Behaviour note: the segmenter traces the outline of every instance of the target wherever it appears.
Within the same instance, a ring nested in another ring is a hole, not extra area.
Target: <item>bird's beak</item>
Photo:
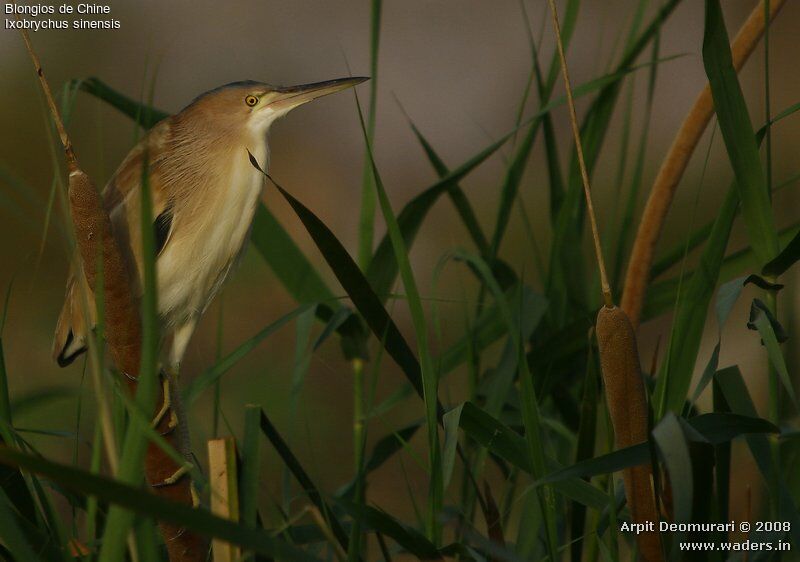
[[[341,91],[361,83],[369,79],[368,77],[350,77],[296,86],[284,87],[279,87],[273,90],[273,98],[266,106],[274,110],[289,110],[320,97]]]

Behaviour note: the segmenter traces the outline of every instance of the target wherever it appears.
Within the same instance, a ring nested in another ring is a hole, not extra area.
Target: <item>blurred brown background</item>
[[[231,81],[251,79],[280,84],[304,83],[348,75],[347,60],[354,75],[369,73],[369,1],[189,1],[111,2],[112,17],[122,22],[116,31],[42,31],[31,35],[54,89],[70,79],[95,75],[132,98],[145,96],[155,75],[154,104],[162,109],[176,112],[202,91]],[[512,128],[530,66],[524,21],[517,0],[410,0],[384,3],[380,55],[376,145],[377,161],[395,209],[436,179],[395,100],[395,96],[448,164],[454,167]],[[51,334],[60,307],[68,260],[58,228],[51,224],[43,243],[46,204],[54,174],[43,99],[17,31],[0,32],[0,160],[2,199],[0,231],[0,290],[15,280],[3,339],[13,401],[54,387],[75,389],[75,395],[18,412],[15,422],[21,428],[75,430],[78,396],[84,397],[80,439],[91,439],[93,399],[89,378],[82,382],[82,361],[63,371],[50,361]],[[261,403],[271,412],[323,489],[333,490],[351,474],[351,375],[332,340],[314,355],[295,417],[287,409],[295,333],[290,326],[255,350],[222,380],[223,413],[238,431],[245,402]],[[352,96],[339,94],[301,108],[276,125],[271,136],[272,175],[313,209],[355,255],[363,155],[363,142]],[[188,380],[212,364],[216,355],[217,325],[222,309],[223,354],[294,306],[260,257],[252,251],[205,318],[188,351],[182,375]],[[647,188],[682,118],[705,81],[701,57],[703,1],[685,0],[666,24],[662,37],[661,56],[686,55],[663,64],[659,72],[645,177]],[[636,2],[584,0],[569,57],[575,85],[599,76],[610,68],[610,56],[621,48]],[[127,117],[80,93],[69,130],[85,169],[102,184],[130,147],[136,132]],[[680,189],[664,235],[664,248],[674,246],[689,229],[696,196],[699,202],[695,225],[712,217],[732,177],[720,136],[716,135],[704,181],[699,182],[708,141],[702,142]],[[466,243],[464,232],[447,201],[441,201],[423,227],[411,257],[424,295],[459,299],[463,288],[470,295],[470,279],[451,265],[434,288],[432,269],[445,251]],[[771,29],[772,113],[800,100],[800,74],[796,73],[800,3],[789,1]],[[755,336],[744,329],[745,305],[735,310],[723,343],[722,365],[739,362],[755,389],[764,359]],[[602,232],[611,232],[621,116],[615,120],[593,182]],[[492,228],[506,150],[462,182],[486,229]],[[520,198],[533,219],[541,248],[548,244],[546,180],[540,145],[528,167]],[[798,118],[792,117],[775,127],[773,145],[776,183],[797,172]],[[338,293],[342,292],[292,212],[267,188],[263,198]],[[742,73],[742,81],[755,125],[764,121],[763,50],[757,50]],[[531,246],[516,210],[501,254],[520,270],[533,272]],[[544,28],[541,61],[548,65],[553,45],[544,1],[526,0],[535,38]],[[380,471],[370,497],[409,507],[404,492],[380,486],[403,476],[399,465]],[[396,412],[371,424],[373,439],[403,421],[423,416],[419,402],[412,397]],[[191,411],[195,449],[209,434],[212,420],[210,391]],[[439,304],[447,342],[460,333],[463,304]],[[31,437],[47,454],[69,460],[74,443],[68,438]],[[757,2],[752,0],[723,1],[731,34]],[[647,363],[656,338],[669,334],[667,319],[644,326],[641,346]],[[798,215],[792,188],[775,198],[781,225]],[[385,359],[377,396],[385,397],[402,382],[393,365]],[[641,120],[647,71],[635,74],[635,129]],[[554,113],[564,157],[571,145],[564,109]],[[270,455],[265,483],[265,494],[277,491],[277,465]],[[443,383],[443,396],[460,396],[459,376]],[[705,363],[716,335],[713,321],[698,363]],[[9,176],[24,183],[31,202],[9,189]],[[404,303],[394,306],[402,326],[409,327]],[[744,242],[742,226],[737,224],[732,249]],[[423,475],[418,465],[405,463],[411,478]],[[368,87],[358,88],[362,103],[368,100]],[[62,210],[56,203],[53,222],[61,222]],[[660,2],[652,1],[648,18]]]

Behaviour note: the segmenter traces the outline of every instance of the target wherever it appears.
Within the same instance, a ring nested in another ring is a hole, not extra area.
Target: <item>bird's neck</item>
[[[266,134],[258,134],[254,131],[238,131],[223,127],[215,127],[210,124],[200,129],[196,128],[190,129],[182,127],[182,123],[179,121],[174,124],[172,139],[173,150],[169,151],[169,162],[163,162],[161,169],[165,175],[165,181],[176,186],[173,194],[177,197],[192,198],[198,191],[205,190],[218,191],[219,187],[226,184],[235,170],[242,171],[242,165],[255,174],[260,174],[250,163],[248,151],[255,157],[262,169],[267,170],[269,154]]]

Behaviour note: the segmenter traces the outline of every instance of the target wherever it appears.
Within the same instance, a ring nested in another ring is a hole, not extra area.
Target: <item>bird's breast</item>
[[[198,200],[187,206],[182,216],[180,209],[176,213],[173,236],[158,260],[159,295],[161,315],[169,324],[178,325],[204,311],[243,252],[264,181],[263,175],[250,164],[246,149],[234,151],[228,165],[218,166],[215,178],[198,195]],[[258,161],[266,165],[267,152],[265,146],[260,150],[252,151]]]

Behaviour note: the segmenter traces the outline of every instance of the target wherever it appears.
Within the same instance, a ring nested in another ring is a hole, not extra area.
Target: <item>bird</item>
[[[243,253],[265,180],[264,174],[249,161],[252,156],[264,167],[269,161],[268,132],[274,122],[299,106],[323,96],[344,90],[365,81],[366,77],[349,77],[289,87],[271,85],[251,80],[229,83],[201,94],[179,112],[160,121],[131,149],[103,189],[102,200],[111,220],[112,231],[121,248],[135,296],[141,297],[143,284],[143,253],[141,223],[142,203],[141,190],[143,169],[147,174],[151,195],[156,261],[156,290],[162,342],[162,363],[172,373],[177,373],[186,350],[199,321]],[[97,321],[93,295],[83,296],[82,291],[88,289],[82,268],[73,262],[67,282],[65,300],[57,321],[52,350],[53,358],[63,368],[86,351],[89,337]]]

